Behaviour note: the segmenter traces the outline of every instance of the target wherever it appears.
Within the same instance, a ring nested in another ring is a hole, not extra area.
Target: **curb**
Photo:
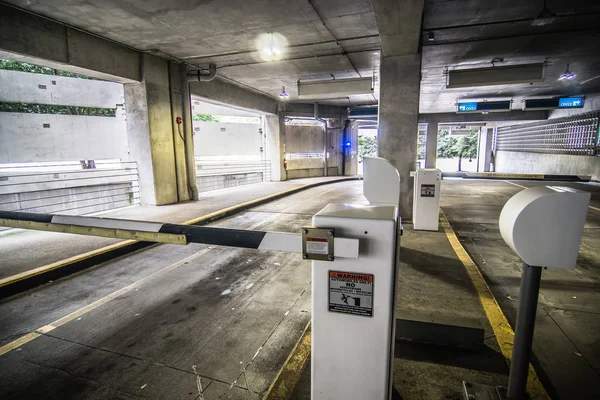
[[[156,243],[131,240],[127,240],[94,250],[62,260],[13,275],[0,280],[0,300],[23,292],[44,284],[84,270],[114,259],[149,247],[159,245]],[[359,180],[359,177],[346,177],[342,178],[307,184],[252,200],[198,217],[181,223],[183,225],[195,225],[202,226],[240,213],[254,207],[312,188],[329,184],[348,181]]]
[[[309,322],[305,328],[300,338],[290,353],[288,357],[269,388],[267,394],[263,400],[285,400],[290,399],[310,358],[311,352],[311,341],[312,337],[311,330],[311,322]]]

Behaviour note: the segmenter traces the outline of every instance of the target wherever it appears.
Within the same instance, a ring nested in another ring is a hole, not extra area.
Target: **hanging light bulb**
[[[569,65],[568,63],[565,71],[563,74],[562,73],[558,79],[559,80],[571,80],[575,79],[576,75],[569,70]]]
[[[289,96],[285,89],[285,86],[282,86],[282,91],[279,95],[280,99],[284,100],[288,100]]]

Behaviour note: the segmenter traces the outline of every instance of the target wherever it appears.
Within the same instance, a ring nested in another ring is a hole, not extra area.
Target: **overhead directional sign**
[[[558,107],[561,108],[579,108],[583,107],[584,103],[584,101],[583,97],[571,97],[567,98],[560,98],[558,102]]]
[[[466,102],[464,103],[459,103],[458,106],[458,112],[462,112],[477,111],[478,102]]]
[[[530,99],[526,99],[524,102],[524,109],[529,110],[538,109],[536,110],[546,109],[569,108],[579,108],[583,107],[584,103],[584,97],[576,97],[560,98],[556,97],[554,98]]]
[[[489,112],[493,112],[510,111],[511,100],[507,100],[505,101],[494,101],[472,102],[459,102],[457,106],[457,113]]]

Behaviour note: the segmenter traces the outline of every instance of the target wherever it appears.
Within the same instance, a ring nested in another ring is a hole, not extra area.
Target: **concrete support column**
[[[173,139],[173,148],[175,160],[175,168],[177,187],[178,201],[185,201],[191,199],[190,192],[188,188],[188,180],[185,149],[186,141],[186,127],[183,122],[184,114],[184,100],[183,96],[184,88],[182,72],[180,65],[174,62],[169,62],[169,77],[170,93],[172,133]],[[181,123],[177,124],[177,117],[182,118]]]
[[[483,127],[480,131],[479,135],[478,162],[478,167],[479,172],[490,172],[491,168],[491,159],[493,138],[494,132],[494,128],[489,128]]]
[[[285,119],[283,111],[279,111],[278,115],[265,115],[265,124],[267,144],[267,155],[270,160],[271,170],[271,181],[283,181],[287,180],[286,172],[283,165],[284,157],[285,135]]]
[[[437,152],[438,123],[436,122],[427,122],[426,149],[425,168],[436,168]]]
[[[415,170],[417,155],[418,121],[420,85],[421,53],[408,55],[381,57],[380,72],[379,126],[378,135],[378,152],[379,156],[387,159],[399,170],[401,183],[399,215],[404,219],[412,219],[413,187],[413,182],[409,172]]]
[[[173,132],[168,61],[144,53],[142,57],[142,81],[138,83],[125,83],[124,88],[128,135],[131,159],[137,161],[140,189],[141,204],[156,205],[170,204],[178,202],[178,178],[176,172],[175,150],[177,145],[174,141]]]
[[[349,126],[346,138],[346,142],[342,145],[346,155],[345,160],[345,175],[348,176],[358,175],[358,136],[359,122],[352,122]],[[350,147],[347,146],[347,142],[350,142]]]

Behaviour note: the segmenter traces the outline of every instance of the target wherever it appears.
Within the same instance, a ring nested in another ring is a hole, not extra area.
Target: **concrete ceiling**
[[[297,80],[306,80],[376,76],[379,69],[380,38],[371,0],[172,0],[167,2],[162,0],[9,0],[3,1],[141,50],[172,56],[200,66],[217,63],[220,75],[273,96],[278,96],[283,85],[294,101]],[[596,21],[600,16],[600,2],[591,0],[548,0],[547,7],[558,16],[551,24],[538,28],[530,24],[543,8],[544,0],[424,0],[423,34],[433,34],[435,41],[422,40],[423,59],[420,112],[454,112],[456,100],[463,98],[484,99],[500,97],[514,99],[513,108],[519,108],[521,99],[527,96],[566,95],[600,92],[600,28]],[[544,83],[492,86],[461,89],[445,89],[446,70],[456,68],[491,66],[493,58],[504,58],[502,65],[547,61],[546,79]],[[274,31],[285,36],[289,43],[284,61],[263,62],[255,48],[255,40],[258,34]],[[376,94],[326,100],[319,103],[343,105],[371,105],[376,103]],[[568,62],[578,78],[565,84],[556,80],[565,69]]]
[[[591,0],[547,1],[547,8],[557,16],[553,23],[544,26],[532,27],[532,21],[540,12],[544,5],[543,1],[502,0],[498,1],[470,0],[466,1],[426,0],[424,12],[423,31],[425,36],[433,34],[435,41],[423,40],[422,79],[420,105],[422,112],[442,112],[455,110],[457,99],[513,99],[513,108],[521,108],[524,97],[586,94],[600,92],[600,25],[596,22],[600,16],[600,2]],[[445,71],[452,69],[483,67],[491,67],[493,58],[504,59],[496,66],[527,63],[548,62],[543,83],[500,85],[455,89],[445,89],[446,78]],[[578,75],[574,81],[557,81],[558,77],[566,70],[566,64],[570,64],[570,70]]]

